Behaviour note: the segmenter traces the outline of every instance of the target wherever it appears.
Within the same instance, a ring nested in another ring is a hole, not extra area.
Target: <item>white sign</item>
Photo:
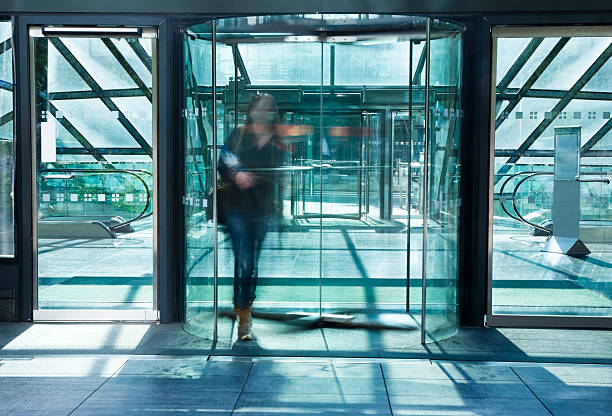
[[[53,163],[57,161],[56,154],[56,125],[54,121],[46,121],[41,123],[41,162],[46,163]]]

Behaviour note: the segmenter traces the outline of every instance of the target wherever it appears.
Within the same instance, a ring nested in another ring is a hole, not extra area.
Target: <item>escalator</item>
[[[143,169],[91,169],[69,168],[40,168],[38,237],[44,239],[63,239],[80,238],[84,239],[107,238],[117,238],[118,233],[126,234],[134,232],[133,224],[153,215],[150,185],[152,173]],[[95,180],[96,186],[92,185],[91,177],[98,179],[109,175],[113,180],[106,182]],[[100,182],[115,185],[111,187],[100,186]],[[135,192],[118,192],[122,189],[129,188]],[[116,186],[119,181],[120,186]]]

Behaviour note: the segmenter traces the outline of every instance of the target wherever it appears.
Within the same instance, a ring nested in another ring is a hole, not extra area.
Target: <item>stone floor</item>
[[[397,415],[612,415],[612,331],[517,329],[462,329],[455,337],[423,345],[417,343],[395,344],[388,341],[397,337],[397,332],[347,329],[330,332],[328,345],[321,345],[304,332],[294,331],[290,337],[260,331],[255,342],[236,342],[234,336],[216,343],[188,334],[178,324],[88,324],[0,323],[0,415],[219,415],[364,414]]]
[[[0,413],[8,415],[266,415],[308,414],[435,415],[610,415],[612,410],[612,365],[556,364],[379,359],[240,358],[224,356],[75,355],[1,358],[0,363]]]

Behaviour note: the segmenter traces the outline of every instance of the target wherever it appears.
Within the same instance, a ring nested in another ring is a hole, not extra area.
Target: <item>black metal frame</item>
[[[590,65],[570,89],[562,91],[530,89],[537,78],[544,71],[539,68],[548,66],[551,55],[556,55],[555,50],[568,38],[561,38],[557,44],[526,83],[518,92],[503,88],[496,88],[493,84],[495,70],[490,70],[489,79],[491,94],[491,120],[499,108],[493,108],[496,94],[512,99],[528,97],[556,98],[560,100],[551,111],[549,116],[545,117],[517,149],[494,150],[494,129],[502,123],[505,116],[501,115],[491,125],[489,145],[489,162],[491,167],[495,156],[509,157],[507,161],[498,172],[489,171],[489,209],[487,245],[488,251],[488,263],[492,260],[492,218],[494,194],[493,189],[494,183],[502,179],[502,175],[508,172],[511,164],[523,156],[554,156],[554,151],[530,150],[528,149],[552,122],[572,99],[612,100],[610,93],[592,92],[580,92],[582,88],[612,56],[612,45],[603,51]],[[607,329],[612,328],[612,319],[608,317],[529,315],[492,315],[491,283],[491,265],[488,264],[487,295],[487,303],[485,317],[485,325],[492,326],[565,328],[584,328]],[[544,25],[567,26],[571,24],[598,25],[612,25],[612,13],[602,13],[596,16],[591,14],[550,15],[535,23],[531,14],[519,20],[516,16],[494,17],[490,19],[491,27],[495,24],[503,26],[523,23],[532,27],[540,27]],[[591,149],[612,127],[612,120],[608,120],[580,149],[581,156],[611,156],[612,151]],[[495,68],[492,61],[490,67]],[[532,174],[527,177],[543,173]],[[518,20],[511,21],[514,17]]]
[[[30,74],[28,26],[62,24],[94,26],[99,25],[126,25],[157,26],[159,31],[158,46],[158,86],[157,121],[158,143],[157,180],[158,234],[165,237],[158,240],[157,250],[158,290],[158,304],[161,322],[170,322],[178,320],[177,283],[174,278],[177,267],[177,244],[180,239],[178,218],[180,191],[175,182],[174,173],[177,166],[176,124],[172,114],[178,114],[177,101],[174,92],[178,87],[178,82],[171,77],[177,68],[173,45],[174,23],[163,17],[146,15],[95,15],[47,14],[43,15],[20,15],[13,18],[15,58],[15,103],[16,171],[15,200],[16,222],[16,261],[20,265],[18,288],[19,297],[18,320],[27,321],[32,319],[33,295],[32,279],[33,267],[32,179],[32,158],[30,122],[31,113],[30,102]],[[102,154],[112,152],[96,152],[97,159],[102,158]],[[143,148],[145,155],[152,149]],[[142,95],[140,87],[137,92]]]
[[[27,321],[32,319],[32,163],[31,156],[28,38],[27,26],[35,24],[122,25],[150,25],[159,27],[158,48],[158,122],[158,234],[163,237],[158,243],[159,297],[160,318],[163,323],[182,320],[184,256],[183,216],[182,212],[183,166],[182,120],[179,116],[183,97],[175,92],[181,90],[183,78],[181,29],[213,18],[210,14],[187,15],[115,14],[95,14],[110,10],[103,1],[93,5],[71,6],[72,13],[29,14],[14,6],[10,6],[14,28],[13,46],[14,60],[14,96],[15,154],[15,237],[16,253],[13,259],[0,258],[0,274],[10,277],[0,284],[16,287],[19,293],[17,319]],[[487,304],[487,279],[489,244],[488,236],[489,194],[489,169],[492,158],[492,148],[489,140],[490,122],[486,115],[490,107],[491,63],[491,25],[612,24],[612,12],[607,1],[601,1],[599,6],[589,5],[589,12],[558,12],[558,2],[546,2],[551,13],[507,13],[513,7],[487,4],[486,8],[498,10],[496,14],[487,14],[469,10],[462,15],[459,5],[442,10],[430,9],[417,3],[400,6],[397,2],[383,1],[361,6],[364,12],[426,12],[448,17],[466,26],[463,49],[463,85],[465,117],[461,129],[462,144],[461,161],[463,177],[461,187],[459,312],[461,326],[482,326]],[[208,10],[224,10],[216,16],[230,13],[269,14],[278,11],[289,12],[314,8],[331,12],[341,12],[353,8],[349,1],[333,6],[291,4],[278,0],[263,6],[250,6],[245,9],[242,1],[214,7]],[[109,90],[102,93],[107,97],[143,95],[140,87],[129,90]],[[596,140],[612,128],[612,122],[607,122],[584,147],[584,151],[590,151]],[[564,92],[530,90],[524,93],[525,97],[545,95],[561,97]],[[152,66],[135,43],[129,43],[146,66]],[[98,149],[98,155],[119,154],[125,150]],[[52,99],[77,98],[64,93],[55,93]],[[160,4],[145,7],[161,12]],[[204,2],[199,10],[203,10],[215,2]],[[91,93],[83,92],[79,98],[88,98]],[[599,95],[597,99],[609,99],[608,95]],[[46,10],[41,0],[39,10]],[[519,93],[506,88],[508,94]],[[574,97],[582,98],[580,91]],[[77,150],[64,150],[69,153]]]

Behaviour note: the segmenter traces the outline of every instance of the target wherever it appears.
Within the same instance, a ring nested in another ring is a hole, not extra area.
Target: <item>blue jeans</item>
[[[231,237],[235,263],[234,272],[234,307],[241,309],[246,309],[250,307],[254,301],[258,274],[257,267],[258,259],[263,242],[271,220],[269,216],[254,214],[235,212],[228,212],[226,218],[226,223]]]

